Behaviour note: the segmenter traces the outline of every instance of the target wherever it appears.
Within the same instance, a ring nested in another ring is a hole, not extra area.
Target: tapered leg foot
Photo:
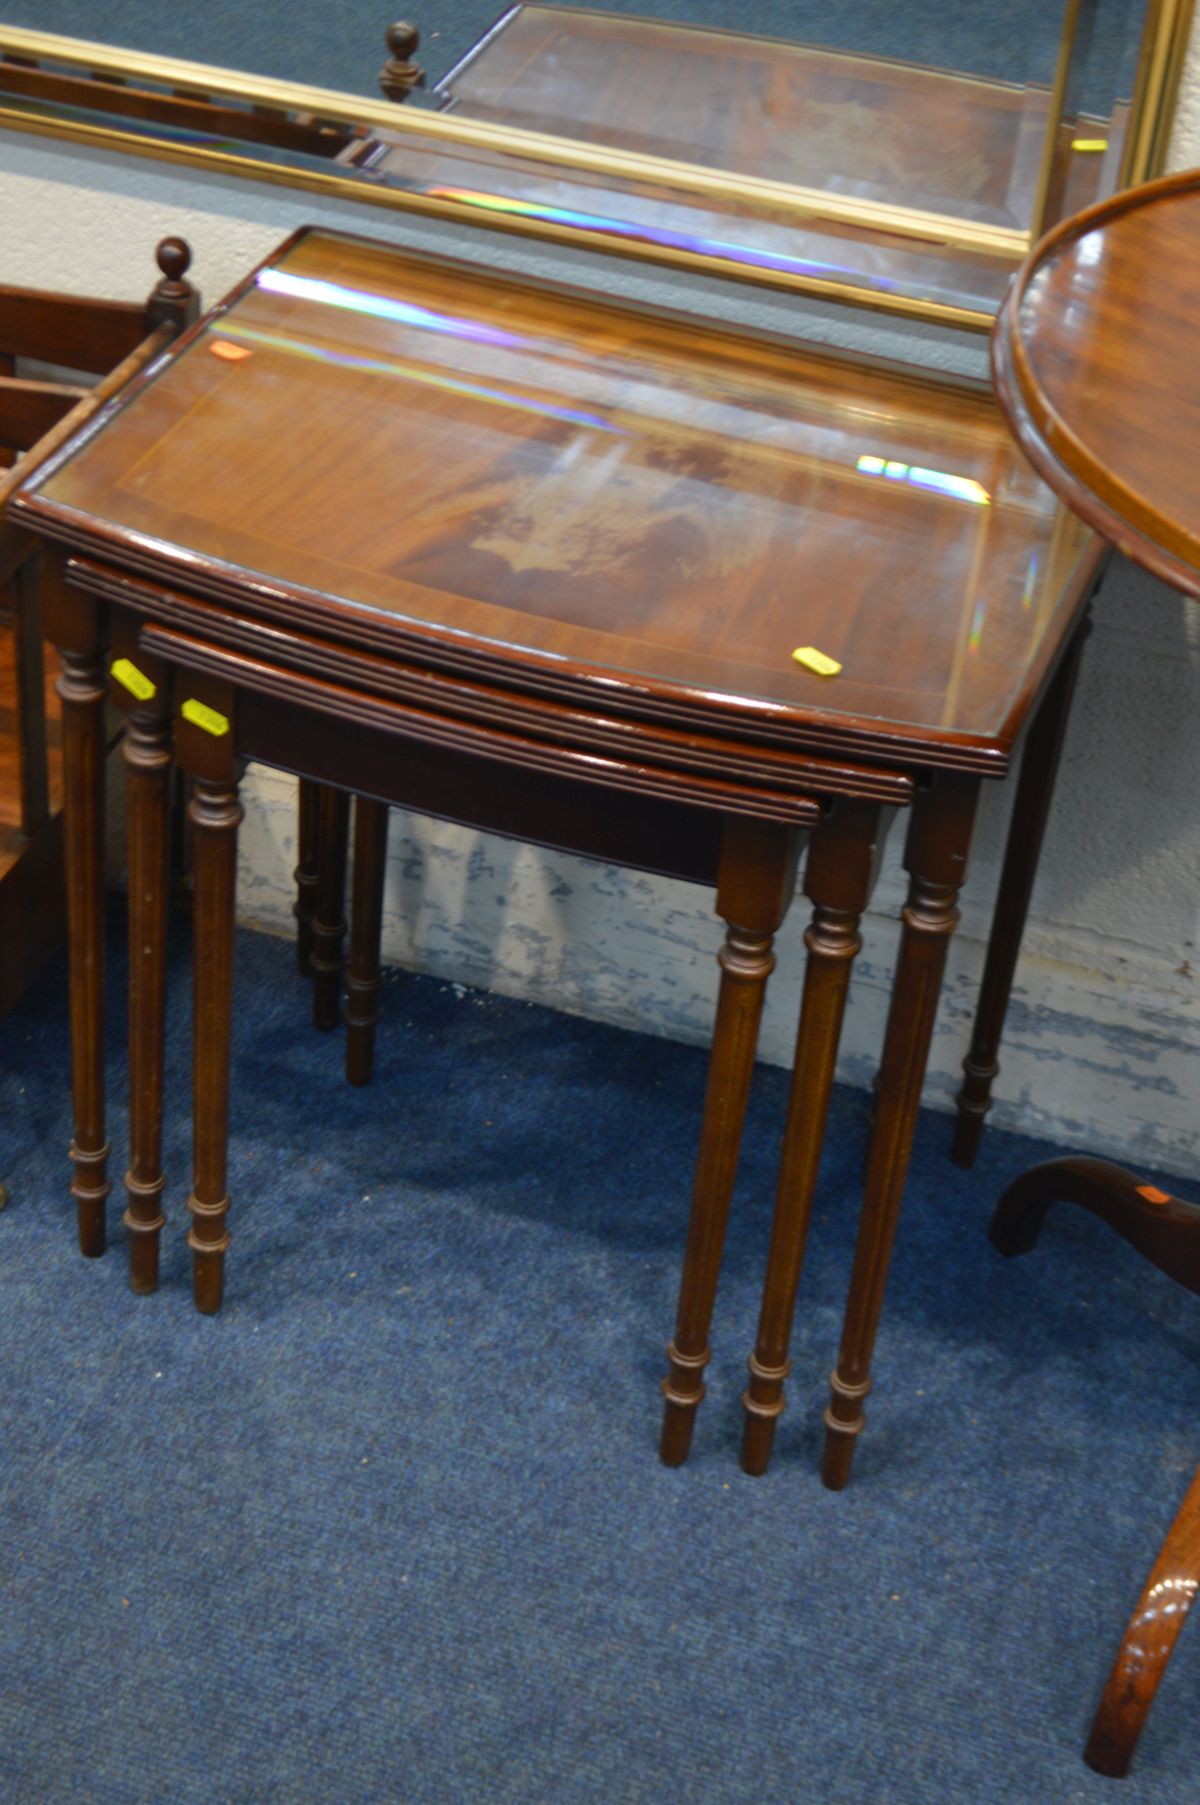
[[[794,888],[799,839],[793,830],[732,818],[725,824],[716,907],[728,926],[720,956],[721,978],[674,1338],[668,1350],[670,1367],[663,1385],[664,1409],[660,1449],[665,1464],[681,1465],[689,1452],[697,1409],[704,1395],[703,1372],[709,1358],[709,1335],[767,978],[774,966],[773,937],[786,912]]]
[[[772,1229],[755,1350],[749,1360],[750,1382],[743,1399],[745,1413],[741,1458],[743,1470],[756,1477],[767,1471],[777,1422],[785,1404],[784,1385],[789,1369],[788,1351],[852,965],[862,943],[857,927],[873,886],[882,844],[879,807],[872,804],[839,801],[816,829],[809,854],[804,886],[815,907],[806,936],[808,956]]]
[[[910,881],[884,1047],[876,1120],[869,1151],[864,1196],[838,1362],[831,1383],[821,1478],[830,1490],[846,1485],[864,1422],[863,1402],[871,1386],[871,1364],[912,1147],[949,940],[957,924],[957,893],[963,881],[978,792],[977,780],[947,776],[935,778],[914,803],[905,852]]]

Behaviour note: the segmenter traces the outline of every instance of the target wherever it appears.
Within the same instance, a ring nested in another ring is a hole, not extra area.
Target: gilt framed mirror
[[[1162,167],[1193,0],[965,0],[952,7],[907,0],[749,0],[733,28],[719,0],[620,0],[606,7],[521,0],[501,12],[493,0],[420,0],[416,26],[383,30],[358,0],[329,12],[301,1],[242,10],[153,8],[146,0],[10,0],[0,30],[0,124],[318,190],[708,271],[986,331],[1013,269],[1047,224]]]

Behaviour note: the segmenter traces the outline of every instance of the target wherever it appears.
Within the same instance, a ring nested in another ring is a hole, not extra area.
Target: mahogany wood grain
[[[829,1489],[842,1489],[849,1479],[856,1441],[865,1422],[864,1401],[870,1389],[872,1356],[917,1121],[922,1087],[948,945],[958,921],[956,900],[964,878],[978,794],[978,782],[948,775],[937,778],[916,797],[904,852],[910,882],[886,1031],[875,1120],[868,1157],[863,1204],[837,1366],[831,1378],[831,1401],[827,1410],[822,1480]]]
[[[1156,1559],[1127,1626],[1098,1707],[1085,1749],[1084,1759],[1096,1772],[1119,1779],[1127,1774],[1148,1715],[1179,1636],[1187,1620],[1200,1585],[1200,1469],[1194,1477]]]
[[[14,503],[19,518],[72,546],[174,587],[463,676],[624,711],[854,757],[1004,772],[1013,740],[1079,607],[1095,553],[1087,533],[1061,522],[1011,446],[986,392],[951,384],[544,285],[538,288],[353,239],[310,230],[283,248],[84,444]],[[792,650],[811,643],[844,666],[832,685],[795,663]],[[867,418],[857,400],[867,379],[874,398]]]
[[[1200,275],[1200,174],[1192,170],[1129,190],[1070,219],[1034,248],[1013,285],[993,337],[993,368],[999,397],[1027,457],[1071,508],[1118,548],[1183,593],[1200,598],[1200,487],[1184,448],[1200,444],[1200,358],[1186,350],[1195,343],[1194,299]]]
[[[859,922],[872,891],[892,812],[881,822],[878,805],[841,801],[813,834],[803,885],[814,909],[805,938],[808,955],[757,1340],[749,1362],[751,1381],[742,1401],[746,1412],[740,1462],[747,1473],[761,1476],[768,1468],[777,1419],[784,1408],[784,1383],[789,1370],[788,1349],[853,960],[861,948]]]
[[[668,1347],[669,1373],[662,1383],[664,1406],[660,1451],[664,1464],[680,1465],[689,1453],[697,1409],[705,1394],[703,1371],[710,1358],[709,1335],[767,979],[776,964],[772,942],[791,902],[801,844],[796,832],[731,818],[725,826],[717,888],[716,910],[726,923],[725,942],[718,956],[721,973],[700,1140],[674,1337]]]
[[[371,1080],[375,1031],[380,1015],[381,964],[380,948],[386,869],[386,846],[389,811],[386,804],[359,795],[354,801],[354,841],[350,954],[345,1007],[346,1033],[346,1077],[351,1084],[362,1086]]]
[[[1021,765],[970,1045],[963,1067],[964,1083],[959,1095],[951,1157],[957,1165],[969,1169],[976,1159],[986,1115],[991,1107],[992,1086],[999,1072],[998,1054],[1054,789],[1083,647],[1090,628],[1090,616],[1085,616],[1030,726]]]

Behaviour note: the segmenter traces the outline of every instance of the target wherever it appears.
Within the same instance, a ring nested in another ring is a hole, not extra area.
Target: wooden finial
[[[411,91],[425,84],[425,71],[413,60],[420,41],[418,29],[406,21],[398,21],[388,28],[385,41],[390,54],[389,59],[380,73],[379,82],[382,91],[386,97],[398,103],[403,102]]]
[[[196,318],[199,311],[199,295],[185,277],[192,260],[191,248],[185,240],[176,236],[169,236],[160,241],[156,249],[156,261],[162,276],[149,297],[147,311],[151,324],[171,323],[179,330]]]

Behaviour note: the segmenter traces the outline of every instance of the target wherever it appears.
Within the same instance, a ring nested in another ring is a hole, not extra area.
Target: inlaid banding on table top
[[[146,648],[173,665],[224,678],[239,687],[303,705],[349,726],[358,725],[549,775],[566,775],[604,788],[802,828],[814,826],[822,814],[820,801],[814,797],[640,763],[634,760],[526,738],[518,734],[442,716],[356,692],[202,642],[160,626],[148,625],[142,632]]]
[[[116,573],[81,559],[68,561],[68,579],[84,591],[167,623],[207,642],[430,711],[438,710],[451,732],[454,719],[473,720],[561,744],[572,744],[683,770],[694,768],[754,785],[765,782],[787,790],[875,799],[903,806],[911,801],[915,781],[907,773],[841,762],[801,752],[787,752],[628,719],[586,713],[555,702],[511,694],[304,635],[288,633]]]
[[[20,500],[20,510],[47,535],[165,582],[425,662],[567,697],[619,696],[625,706],[739,732],[846,752],[883,741],[956,768],[1003,769],[1010,743],[1085,588],[1091,543],[1057,508],[1014,448],[992,403],[980,390],[592,299],[566,289],[541,289],[348,238],[310,231],[282,250],[237,297]],[[827,685],[791,661],[796,645],[816,645],[843,667]],[[210,354],[213,341],[241,343],[252,355],[235,363]]]

